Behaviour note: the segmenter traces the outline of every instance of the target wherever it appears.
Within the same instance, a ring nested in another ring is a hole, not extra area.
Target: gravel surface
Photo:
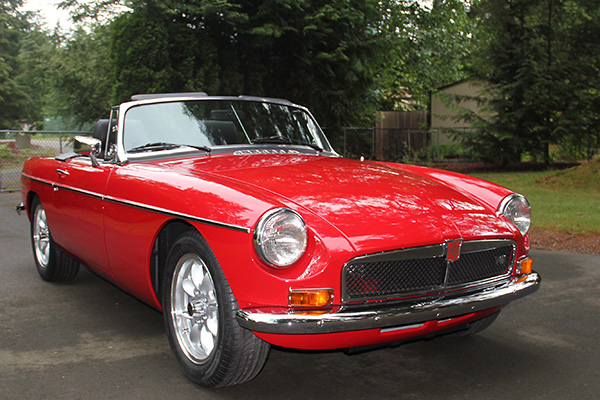
[[[530,234],[531,248],[541,250],[560,251],[565,252],[600,256],[600,233],[585,234],[551,230],[536,228],[532,228]]]

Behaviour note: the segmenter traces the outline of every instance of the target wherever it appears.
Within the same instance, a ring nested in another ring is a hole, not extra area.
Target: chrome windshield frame
[[[314,117],[306,107],[292,103],[286,100],[270,98],[247,96],[209,96],[203,93],[175,94],[169,96],[151,95],[133,96],[136,100],[125,102],[118,106],[119,111],[118,114],[117,153],[117,160],[119,164],[124,164],[131,161],[142,160],[154,157],[167,156],[176,156],[185,154],[195,150],[190,148],[184,147],[165,150],[157,150],[152,152],[142,153],[137,153],[127,152],[125,148],[124,127],[127,111],[134,107],[156,104],[193,101],[220,101],[243,102],[263,102],[296,108],[305,112],[312,121],[319,133],[318,139],[326,144],[325,153],[337,156],[337,154]],[[216,148],[222,148],[230,146],[239,149],[240,145],[213,146]],[[255,146],[251,144],[245,144],[242,146]]]

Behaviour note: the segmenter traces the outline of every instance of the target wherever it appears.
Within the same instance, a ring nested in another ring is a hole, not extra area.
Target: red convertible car
[[[228,386],[248,381],[261,372],[271,345],[300,349],[356,349],[451,333],[475,333],[489,326],[508,303],[538,290],[542,278],[532,270],[529,247],[530,206],[524,197],[505,188],[471,177],[423,167],[343,158],[336,153],[307,109],[284,100],[243,96],[237,97],[208,96],[202,93],[139,95],[111,110],[110,119],[98,121],[92,137],[78,137],[84,151],[27,160],[22,171],[22,203],[19,208],[27,211],[31,225],[31,240],[36,267],[43,280],[58,281],[74,278],[81,264],[163,313],[170,346],[185,376],[206,387]]]

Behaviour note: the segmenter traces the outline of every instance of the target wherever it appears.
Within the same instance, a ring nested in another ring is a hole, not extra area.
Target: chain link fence
[[[474,156],[455,138],[464,132],[455,130],[451,133],[443,130],[390,129],[374,128],[352,128],[343,128],[343,140],[338,140],[336,148],[344,156],[350,158],[358,158],[362,157],[373,160],[399,162],[463,161],[471,160]]]
[[[73,137],[77,135],[90,135],[92,132],[56,131],[46,131],[42,132],[34,131],[4,130],[0,130],[0,191],[15,191],[20,190],[20,177],[24,161],[32,157],[53,156],[73,150]]]
[[[453,138],[461,132],[448,133],[440,130],[415,130],[348,127],[343,129],[343,135],[334,144],[336,150],[346,157],[358,159],[362,157],[366,159],[397,162],[464,161],[469,160],[472,156]],[[22,166],[25,160],[31,157],[52,156],[73,150],[73,137],[77,135],[89,135],[89,132],[58,131],[46,132],[4,130],[0,130],[0,191],[14,191],[20,189],[20,177]]]

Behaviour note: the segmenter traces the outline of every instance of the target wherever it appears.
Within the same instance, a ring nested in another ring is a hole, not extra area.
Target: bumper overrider
[[[432,320],[442,320],[506,305],[513,301],[537,291],[541,283],[541,276],[535,272],[513,277],[501,283],[476,292],[454,297],[448,297],[414,303],[392,305],[386,308],[385,303],[375,303],[371,306],[362,306],[360,311],[355,311],[354,307],[341,307],[338,311],[316,315],[305,313],[296,313],[292,309],[284,307],[278,308],[250,308],[242,309],[237,312],[238,323],[243,327],[256,332],[275,334],[291,334],[289,335],[335,333],[371,329],[376,329],[415,324]]]

